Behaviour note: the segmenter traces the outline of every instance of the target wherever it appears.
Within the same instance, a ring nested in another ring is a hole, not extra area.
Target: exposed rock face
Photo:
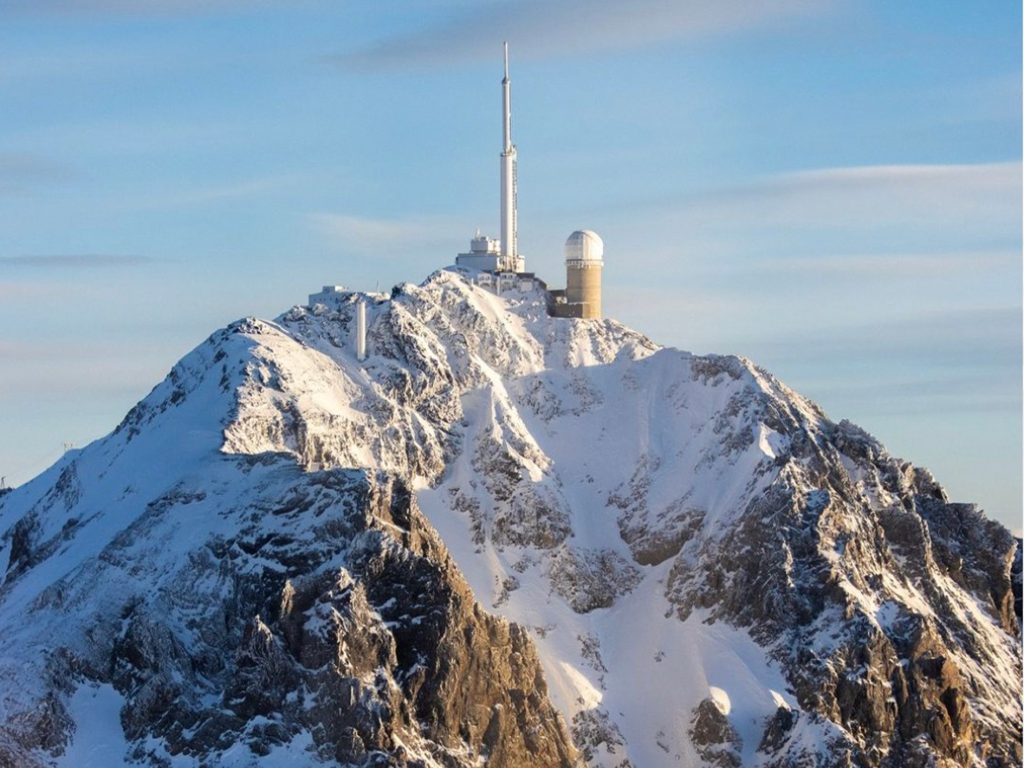
[[[847,734],[831,746],[834,756],[857,763],[895,765],[974,764],[979,757],[992,765],[1011,765],[1020,759],[1019,739],[981,736],[980,729],[1019,734],[1020,723],[1005,692],[993,689],[990,671],[1019,670],[1019,651],[1013,638],[1019,627],[1011,618],[1008,563],[1016,551],[1005,532],[967,505],[947,504],[943,493],[927,474],[888,458],[874,441],[845,422],[830,432],[831,445],[817,441],[811,454],[795,455],[762,497],[753,502],[740,526],[694,553],[699,562],[677,562],[670,577],[668,596],[684,617],[697,606],[711,610],[711,615],[748,628],[787,669],[801,707],[842,725]],[[783,722],[774,717],[765,733],[760,751],[777,752],[791,716],[787,710]],[[982,631],[994,618],[1007,634]],[[862,460],[852,472],[843,465],[851,456]],[[976,540],[977,550],[963,545],[968,537]],[[968,593],[947,588],[950,580]],[[974,674],[961,675],[964,663]],[[971,529],[967,537],[954,532]]]
[[[1020,538],[1016,538],[1016,552],[1013,562],[1011,575],[1014,595],[1014,610],[1017,620],[1017,628],[1018,634],[1020,634],[1022,617],[1022,550],[1024,550],[1024,543]]]
[[[715,700],[708,698],[701,701],[694,712],[689,733],[690,737],[700,756],[706,764],[720,768],[739,768],[741,763],[742,740],[729,721],[727,715]]]
[[[746,360],[665,350],[616,323],[548,318],[539,292],[495,297],[450,271],[370,297],[369,359],[356,362],[350,344],[356,293],[332,307],[296,308],[272,322],[245,319],[218,332],[179,363],[113,432],[0,500],[0,764],[45,765],[89,751],[96,722],[118,735],[105,764],[250,766],[253,762],[371,766],[570,766],[577,759],[565,722],[587,766],[617,768],[685,765],[842,766],[999,766],[1020,764],[1020,543],[971,505],[952,503],[929,473],[893,457],[872,437],[848,422],[838,422]]]
[[[608,550],[595,550],[585,551],[565,549],[553,558],[549,574],[553,587],[577,613],[583,613],[611,606],[617,598],[631,591],[641,580],[639,570],[616,552]]]
[[[924,765],[937,758],[952,765],[971,765],[979,758],[993,765],[1011,765],[1021,759],[1019,739],[994,737],[992,733],[1019,734],[1020,724],[1006,689],[1000,689],[987,670],[1019,670],[1018,623],[1013,616],[1010,568],[1017,547],[1005,529],[985,519],[972,505],[950,504],[929,474],[888,457],[876,441],[846,422],[826,427],[812,442],[802,442],[764,495],[752,502],[741,523],[716,542],[706,542],[690,561],[678,560],[669,576],[668,595],[682,618],[698,607],[751,632],[787,670],[800,707],[844,726],[845,739],[835,750],[857,764]],[[773,724],[765,734],[765,743],[778,743]],[[995,622],[1004,633],[981,630]]]
[[[108,594],[81,636],[58,632],[59,647],[43,671],[55,688],[33,708],[0,726],[0,765],[42,765],[75,738],[75,724],[64,697],[80,684],[112,686],[124,701],[119,713],[127,748],[122,759],[161,766],[185,758],[228,765],[241,744],[253,758],[289,749],[298,760],[357,766],[475,766],[481,758],[495,766],[573,766],[575,754],[562,718],[552,709],[533,643],[521,628],[482,611],[443,546],[417,508],[414,496],[397,480],[342,469],[302,474],[287,457],[268,457],[254,464],[242,458],[222,459],[219,489],[201,493],[179,488],[146,505],[147,512],[72,578],[55,583],[36,599],[29,612],[41,618],[92,600],[97,590]],[[154,558],[168,568],[153,591],[145,557],[166,537],[165,523],[183,510],[229,522],[230,536],[210,536],[201,548],[183,552],[179,562]],[[11,563],[5,594],[16,591],[22,566]]]

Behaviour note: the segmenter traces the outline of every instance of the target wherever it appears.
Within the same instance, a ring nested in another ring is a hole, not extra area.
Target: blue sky
[[[81,445],[109,430],[178,358],[216,328],[242,315],[275,316],[327,282],[371,289],[421,279],[464,249],[474,228],[497,233],[501,40],[510,41],[520,188],[520,244],[530,268],[557,283],[564,238],[575,228],[593,228],[606,240],[605,311],[658,341],[694,351],[745,354],[821,404],[834,419],[849,418],[880,438],[892,452],[931,469],[956,500],[976,501],[1013,529],[1021,526],[1021,8],[1014,2],[875,2],[871,0],[498,2],[494,0],[372,3],[265,0],[8,0],[0,5],[0,475],[21,483],[59,457],[64,440]]]

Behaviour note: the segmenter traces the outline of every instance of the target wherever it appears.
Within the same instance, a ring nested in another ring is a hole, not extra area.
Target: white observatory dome
[[[604,246],[602,240],[595,232],[588,230],[577,230],[570,235],[565,244],[565,256],[566,262],[591,262],[602,263]]]

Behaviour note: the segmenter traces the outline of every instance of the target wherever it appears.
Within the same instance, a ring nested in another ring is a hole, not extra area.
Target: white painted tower
[[[496,240],[477,233],[471,242],[470,252],[457,254],[456,265],[489,272],[525,272],[525,259],[518,253],[517,206],[517,151],[511,137],[511,103],[508,46],[507,41],[504,45],[504,76],[502,80],[502,100],[503,146],[500,158],[500,235]]]
[[[504,77],[502,81],[503,99],[503,150],[501,154],[500,237],[501,256],[509,269],[518,261],[517,234],[517,159],[516,146],[512,143],[511,128],[511,105],[508,48],[508,42],[504,42]]]

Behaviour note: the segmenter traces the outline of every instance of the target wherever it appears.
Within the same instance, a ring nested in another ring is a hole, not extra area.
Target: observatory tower
[[[593,319],[601,317],[601,281],[604,247],[603,242],[597,234],[589,230],[577,230],[570,235],[565,244],[565,257],[567,276],[565,295],[567,315],[573,317]]]

